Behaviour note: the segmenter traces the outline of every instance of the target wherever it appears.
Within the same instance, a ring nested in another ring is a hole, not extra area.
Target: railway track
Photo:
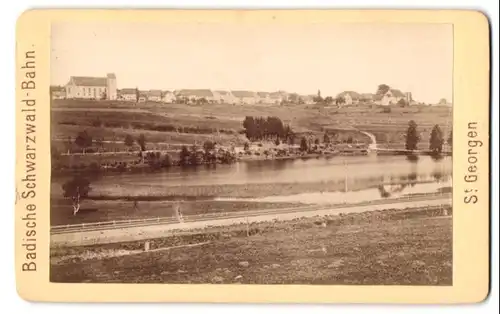
[[[451,199],[451,193],[437,193],[432,195],[428,195],[405,197],[388,200],[380,200],[368,202],[348,204],[326,205],[311,205],[287,208],[246,211],[229,212],[217,214],[189,215],[183,217],[182,223],[176,217],[161,217],[131,220],[109,221],[55,226],[51,227],[51,235],[98,231],[104,231],[127,228],[145,227],[159,225],[178,225],[181,229],[183,225],[195,222],[226,220],[239,220],[246,218],[273,215],[301,213],[308,213],[328,210],[334,212],[337,208],[339,212],[349,212],[349,209],[366,207],[380,205],[387,205],[404,203],[408,203],[430,201],[434,201],[442,199]]]

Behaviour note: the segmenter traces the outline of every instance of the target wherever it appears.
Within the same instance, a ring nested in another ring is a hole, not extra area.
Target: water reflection
[[[404,183],[389,185],[380,184],[376,186],[359,190],[355,190],[328,192],[321,192],[303,193],[291,195],[282,195],[257,198],[247,198],[243,199],[233,198],[214,198],[218,201],[242,201],[240,200],[259,202],[278,202],[312,204],[351,204],[372,201],[383,199],[390,199],[404,197],[408,197],[425,194],[445,193],[450,192],[451,184],[449,181],[442,181],[438,182],[422,182],[410,184]]]
[[[452,176],[452,165],[451,158],[447,157],[439,160],[435,160],[428,156],[421,156],[416,160],[409,161],[407,156],[355,156],[351,157],[340,157],[300,160],[276,160],[244,162],[228,165],[218,165],[216,167],[180,168],[172,168],[167,171],[151,173],[135,173],[107,174],[101,177],[96,184],[104,186],[119,185],[124,189],[132,189],[155,186],[159,187],[180,186],[261,184],[274,184],[285,183],[289,184],[304,183],[329,182],[339,185],[339,190],[346,191],[371,187],[380,197],[379,186],[399,185],[404,183],[410,187],[416,187],[417,182],[424,181],[440,181],[446,182]],[[64,184],[64,178],[60,178],[53,182],[57,184]],[[391,193],[399,193],[397,190]]]

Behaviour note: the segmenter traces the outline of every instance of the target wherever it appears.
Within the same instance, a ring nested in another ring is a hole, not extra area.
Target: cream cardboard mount
[[[487,17],[476,11],[360,10],[30,10],[18,19],[16,48],[17,84],[16,237],[17,290],[22,298],[33,301],[84,302],[383,303],[471,303],[484,301],[489,292],[489,33]]]

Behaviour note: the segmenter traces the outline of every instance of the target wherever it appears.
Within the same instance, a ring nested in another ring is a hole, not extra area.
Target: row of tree
[[[199,149],[196,145],[192,145],[189,149],[188,146],[182,146],[179,155],[179,166],[196,166],[204,164],[208,165],[220,163],[225,164],[233,163],[236,159],[236,156],[231,152],[223,150],[216,151],[216,143],[207,140],[203,145],[203,149]],[[159,152],[147,152],[144,156],[144,160],[152,169],[167,168],[173,165],[173,158],[168,154],[163,155]]]
[[[280,118],[271,116],[266,118],[260,117],[246,116],[243,122],[243,126],[245,130],[245,133],[248,139],[253,141],[256,140],[273,140],[280,139],[286,141],[295,136],[289,125],[283,123],[283,122]]]
[[[436,155],[440,155],[443,150],[443,146],[445,142],[445,138],[443,132],[437,123],[432,129],[429,140],[429,149],[432,153]],[[421,139],[416,122],[414,120],[410,120],[406,134],[406,141],[405,146],[406,150],[413,151],[418,149],[418,144]],[[446,141],[449,146],[452,147],[452,143],[453,137],[451,130]]]

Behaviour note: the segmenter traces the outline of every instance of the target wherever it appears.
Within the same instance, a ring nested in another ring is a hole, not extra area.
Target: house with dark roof
[[[137,100],[137,90],[134,88],[124,88],[126,89],[122,89],[118,90],[118,99],[126,101],[131,101],[136,102]]]
[[[50,86],[50,91],[51,99],[65,99],[66,97],[66,91],[64,87],[60,86]]]
[[[95,99],[117,100],[117,87],[115,74],[110,73],[105,77],[98,77],[76,76],[71,76],[69,82],[65,86],[66,98]]]
[[[242,104],[255,104],[258,102],[259,98],[256,92],[250,91],[241,90],[237,90],[235,91],[231,91],[231,94],[237,99],[237,103]]]

